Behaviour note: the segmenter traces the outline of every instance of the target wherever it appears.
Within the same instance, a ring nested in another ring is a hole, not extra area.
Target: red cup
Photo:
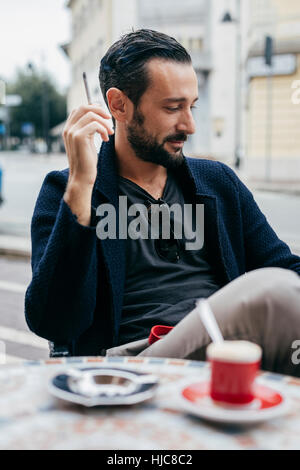
[[[163,338],[162,337],[169,333],[169,331],[173,329],[174,328],[170,326],[156,325],[152,327],[149,337],[148,341],[150,345],[159,340]]]
[[[252,402],[254,398],[254,382],[260,366],[261,356],[261,347],[255,344],[245,341],[225,341],[222,343],[212,343],[207,350],[207,356],[211,365],[211,372],[210,395],[213,400],[220,403],[232,405],[246,405]]]

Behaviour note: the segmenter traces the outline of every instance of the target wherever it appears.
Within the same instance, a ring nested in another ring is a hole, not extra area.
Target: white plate
[[[245,425],[257,423],[281,416],[287,412],[289,407],[288,402],[283,394],[266,385],[255,384],[255,397],[252,403],[246,406],[229,406],[222,404],[218,404],[211,399],[209,393],[209,381],[191,384],[182,389],[180,403],[185,411],[201,418],[218,423],[228,424]]]

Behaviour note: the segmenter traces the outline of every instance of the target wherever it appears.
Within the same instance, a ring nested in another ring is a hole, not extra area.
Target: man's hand
[[[63,137],[69,162],[69,178],[67,188],[64,197],[65,202],[67,203],[82,225],[89,225],[90,221],[91,205],[91,196],[97,173],[97,152],[94,143],[94,133],[99,133],[104,141],[108,141],[109,135],[114,133],[109,122],[110,116],[103,108],[98,105],[90,104],[92,105],[82,106],[72,111],[67,120],[63,133]]]
[[[109,135],[114,133],[108,121],[111,117],[103,108],[98,105],[92,105],[82,106],[72,111],[67,120],[63,133],[63,137],[69,162],[70,174],[69,180],[88,185],[93,185],[95,181],[97,173],[97,154],[94,142],[94,133],[99,133],[104,141],[108,141]]]

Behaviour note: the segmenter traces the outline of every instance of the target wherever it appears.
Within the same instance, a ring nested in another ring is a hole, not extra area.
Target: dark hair
[[[142,29],[125,34],[116,42],[111,46],[101,61],[99,76],[100,85],[103,96],[106,103],[108,105],[106,94],[109,88],[115,87],[124,92],[137,108],[139,100],[150,84],[150,79],[145,66],[148,61],[154,58],[160,58],[186,64],[191,64],[191,58],[186,49],[173,38],[163,33],[157,31],[146,29]]]

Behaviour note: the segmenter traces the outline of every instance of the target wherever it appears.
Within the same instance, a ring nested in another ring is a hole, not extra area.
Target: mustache
[[[187,135],[183,133],[177,134],[176,134],[169,136],[165,139],[165,142],[170,141],[181,141],[185,142],[187,139]]]

